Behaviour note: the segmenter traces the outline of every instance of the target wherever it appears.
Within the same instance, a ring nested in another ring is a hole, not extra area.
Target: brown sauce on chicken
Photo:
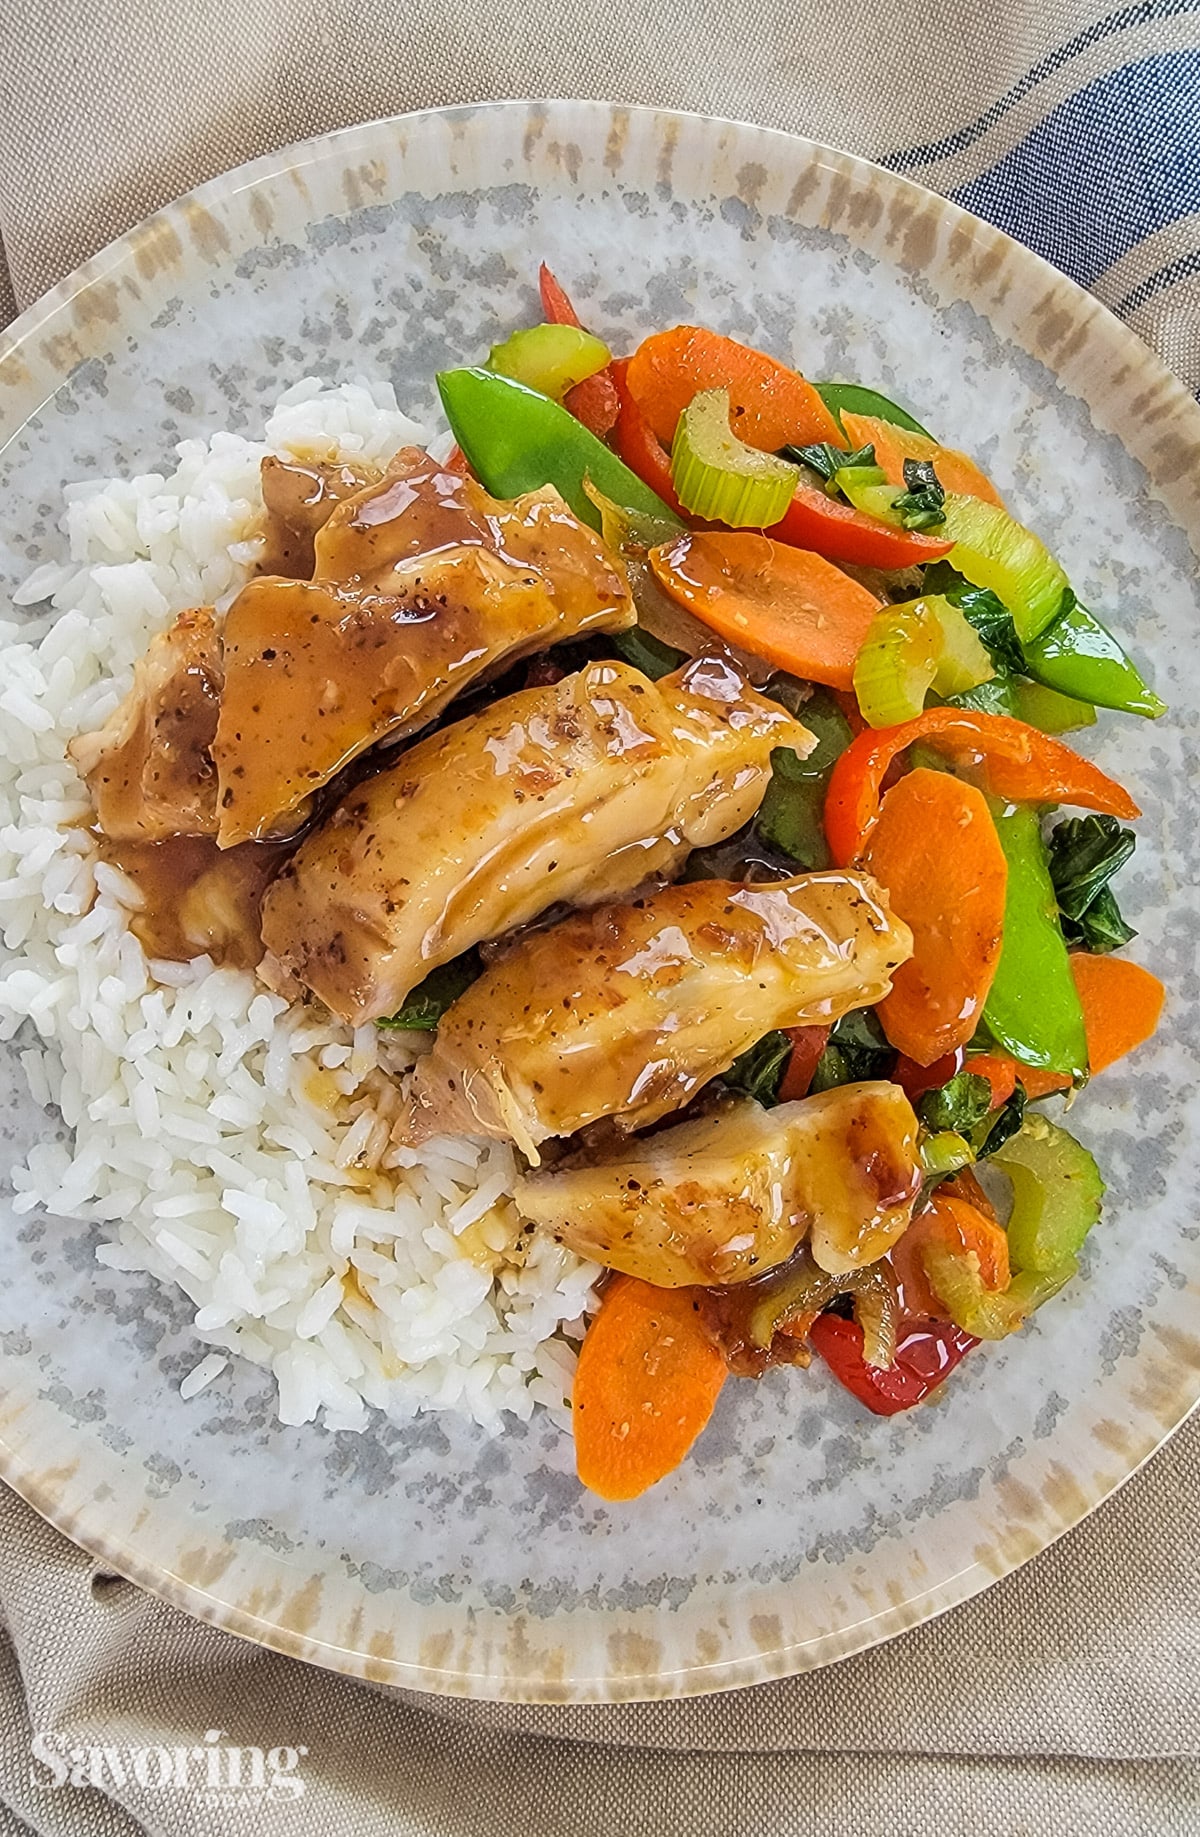
[[[159,842],[115,841],[99,832],[97,839],[102,858],[121,869],[138,887],[145,904],[131,916],[130,927],[149,957],[181,962],[206,953],[219,966],[253,970],[262,958],[261,907],[267,888],[292,851],[289,846],[248,843],[222,851],[212,836],[179,836]]]
[[[297,579],[311,579],[315,565],[315,539],[339,503],[380,479],[380,468],[365,464],[285,461],[270,455],[261,462],[261,486],[266,514],[264,551],[259,563],[259,573]]]

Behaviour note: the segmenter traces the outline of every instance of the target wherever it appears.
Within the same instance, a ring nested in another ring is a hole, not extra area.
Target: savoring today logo
[[[294,1803],[303,1797],[307,1787],[298,1769],[308,1747],[283,1745],[267,1749],[228,1743],[224,1729],[208,1729],[200,1746],[132,1746],[125,1744],[82,1745],[42,1731],[35,1734],[31,1743],[31,1782],[41,1790],[94,1788],[103,1792],[133,1784],[159,1794],[183,1793],[206,1805],[258,1807],[266,1803]]]

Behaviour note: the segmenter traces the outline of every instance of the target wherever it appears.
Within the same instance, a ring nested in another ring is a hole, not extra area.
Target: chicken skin
[[[289,974],[312,989],[340,1019],[358,1024],[392,1014],[429,971],[484,939],[497,938],[561,901],[591,904],[626,896],[654,875],[673,872],[692,848],[722,840],[750,819],[765,792],[774,747],[811,751],[813,736],[780,705],[759,695],[726,663],[701,658],[655,684],[627,664],[599,661],[551,686],[520,692],[416,744],[392,767],[359,786],[292,858],[268,892],[263,911],[264,974],[277,985]]]
[[[897,967],[911,955],[911,935],[874,882],[850,870],[800,875],[774,886],[705,881],[668,887],[636,903],[580,913],[517,941],[448,1009],[439,1024],[433,1049],[413,1073],[408,1140],[459,1132],[511,1138],[535,1162],[538,1144],[609,1116],[632,1128],[645,1126],[676,1109],[771,1029],[836,1020],[849,1009],[881,1000]]]

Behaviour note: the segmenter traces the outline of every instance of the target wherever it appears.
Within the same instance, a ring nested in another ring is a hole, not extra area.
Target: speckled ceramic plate
[[[971,1358],[936,1407],[878,1421],[816,1370],[730,1385],[692,1460],[642,1502],[610,1509],[578,1489],[568,1442],[540,1421],[493,1442],[443,1416],[354,1436],[275,1427],[263,1373],[238,1368],[189,1405],[177,1389],[199,1350],[173,1295],[93,1265],[93,1233],[70,1220],[6,1220],[0,1298],[0,1467],[10,1484],[105,1562],[199,1616],[295,1655],[378,1680],[467,1695],[549,1700],[646,1697],[734,1686],[818,1665],[885,1638],[965,1598],[1036,1553],[1125,1479],[1188,1411],[1200,1387],[1193,1044],[1197,1036],[1195,544],[1200,540],[1200,411],[1138,342],[1089,297],[999,234],[912,185],[839,153],[753,127],[583,103],[520,104],[402,118],[315,141],[230,174],[154,217],[67,280],[0,340],[0,583],[26,573],[65,480],[160,464],[175,439],[220,425],[256,429],[263,405],[298,374],[380,368],[418,411],[431,404],[437,367],[477,358],[503,329],[532,316],[539,256],[566,278],[597,329],[625,346],[647,328],[694,318],[793,358],[810,374],[862,378],[912,403],[949,441],[971,447],[1065,560],[1082,597],[1109,612],[1174,708],[1169,722],[1102,721],[1095,749],[1134,789],[1147,812],[1125,902],[1142,932],[1135,951],[1171,984],[1169,1019],[1155,1044],[1090,1090],[1075,1114],[1107,1173],[1111,1198],[1078,1282],[1016,1340]],[[2,1088],[10,1153],[55,1125],[29,1103],[14,1059]]]

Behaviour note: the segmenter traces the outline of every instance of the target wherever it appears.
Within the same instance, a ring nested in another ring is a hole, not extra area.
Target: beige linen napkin
[[[568,1837],[633,1832],[696,1837],[994,1833],[1076,1837],[1122,1832],[1200,1833],[1200,1593],[1194,1563],[1200,1423],[1194,1423],[1114,1500],[1061,1544],[983,1597],[881,1649],[804,1678],[690,1703],[559,1709],[459,1704],[369,1689],[267,1654],[182,1616],[97,1567],[0,1488],[0,1833],[336,1833],[338,1837]],[[868,9],[840,0],[804,10],[787,0],[655,0],[615,13],[572,0],[528,0],[513,14],[474,0],[239,0],[2,0],[0,10],[0,322],[157,203],[231,165],[305,134],[405,109],[505,95],[571,94],[705,110],[798,130],[874,156],[929,142],[915,172],[950,190],[983,168],[961,132],[1007,94],[1056,81],[1065,45],[1084,63],[1067,92],[1093,74],[1094,47],[1126,33],[1129,58],[1175,47],[1187,5],[1151,0],[1106,17],[1091,0],[985,9],[978,0],[897,0]],[[233,1744],[307,1748],[296,1769],[304,1794],[261,1805],[206,1804],[194,1792],[62,1784],[30,1749],[40,1732],[57,1752],[106,1746],[119,1753],[200,1743],[211,1729]],[[1200,381],[1200,281],[1183,280],[1128,311],[1181,373]],[[1114,306],[1124,299],[1120,262],[1095,285]],[[1155,247],[1168,264],[1177,245],[1165,230]]]

